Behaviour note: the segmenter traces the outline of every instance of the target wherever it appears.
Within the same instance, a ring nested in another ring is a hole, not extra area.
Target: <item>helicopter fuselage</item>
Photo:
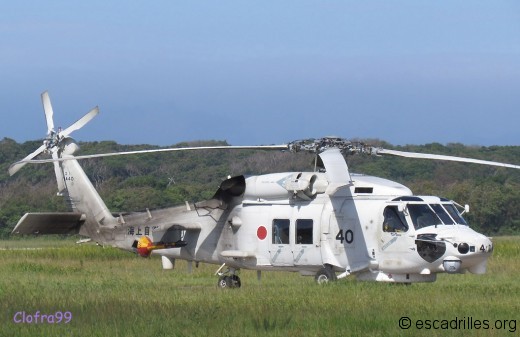
[[[485,272],[487,259],[492,251],[492,243],[488,238],[472,230],[461,216],[453,202],[436,197],[416,196],[405,186],[382,178],[352,174],[351,184],[330,190],[324,173],[276,173],[244,179],[244,186],[234,183],[236,191],[226,203],[215,200],[183,206],[120,217],[121,228],[115,231],[113,245],[129,250],[137,248],[135,242],[145,237],[158,244],[149,252],[163,256],[163,267],[172,266],[175,259],[226,265],[238,269],[294,271],[306,275],[315,275],[324,265],[343,276],[355,274],[358,279],[405,283],[435,281],[437,273]],[[298,176],[313,179],[313,192],[308,188],[291,190]]]

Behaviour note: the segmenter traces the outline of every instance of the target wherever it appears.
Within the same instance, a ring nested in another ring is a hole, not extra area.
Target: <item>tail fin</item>
[[[63,159],[69,157],[72,159],[59,162],[59,170],[56,168],[56,177],[58,184],[58,189],[62,186],[60,182],[61,180],[65,189],[59,192],[67,198],[72,211],[82,213],[86,215],[86,223],[81,228],[80,233],[93,238],[99,237],[100,228],[113,228],[117,223],[117,219],[113,216],[79,164],[72,155],[62,155]],[[71,141],[67,146],[73,145],[78,146]]]

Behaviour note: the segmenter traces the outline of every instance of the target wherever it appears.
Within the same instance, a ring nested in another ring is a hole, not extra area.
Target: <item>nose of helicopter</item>
[[[486,271],[487,260],[493,251],[493,245],[491,240],[486,236],[475,231],[468,227],[450,229],[451,235],[447,235],[448,233],[443,233],[442,238],[453,245],[446,252],[449,256],[444,259],[443,264],[445,271],[449,273],[457,273],[466,270],[475,274],[484,274]]]

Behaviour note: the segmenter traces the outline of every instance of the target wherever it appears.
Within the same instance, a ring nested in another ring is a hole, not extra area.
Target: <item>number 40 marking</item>
[[[345,231],[345,233],[344,234],[343,229],[340,229],[340,230],[336,236],[336,240],[339,240],[342,245],[344,241],[348,244],[350,244],[353,242],[354,236],[352,229],[351,231],[350,229]]]

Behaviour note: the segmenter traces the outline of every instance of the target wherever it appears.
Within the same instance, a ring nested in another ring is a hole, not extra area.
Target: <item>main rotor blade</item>
[[[196,147],[172,148],[145,150],[132,151],[109,153],[88,155],[78,156],[73,156],[62,158],[49,159],[39,160],[27,160],[27,158],[12,165],[12,166],[20,164],[24,165],[28,163],[34,164],[55,162],[68,160],[75,159],[82,159],[97,158],[113,156],[129,155],[138,154],[156,153],[165,152],[183,151],[206,150],[215,150],[238,149],[252,149],[275,150],[287,150],[289,146],[285,145],[267,145],[263,146],[218,146]]]
[[[346,185],[351,183],[351,178],[348,167],[346,163],[344,158],[339,149],[333,148],[334,149],[329,149],[319,154],[320,157],[326,170],[326,176],[329,183],[336,183],[342,185]]]
[[[498,162],[490,161],[468,158],[451,156],[431,154],[408,152],[401,151],[382,149],[384,148],[375,148],[375,154],[385,154],[404,157],[410,158],[414,158],[436,160],[450,161],[472,163],[494,166],[511,168],[520,169],[520,165],[516,165]]]
[[[31,159],[35,157],[45,150],[46,146],[45,144],[41,146],[36,150],[27,156],[22,160],[18,162],[11,165],[8,170],[10,176],[14,175],[17,171],[21,169],[26,163],[31,162]]]
[[[99,109],[97,106],[91,110],[81,118],[74,123],[66,129],[61,132],[59,136],[66,137],[72,133],[72,132],[77,130],[81,128],[97,115],[99,113]]]
[[[48,133],[46,134],[50,134],[53,129],[54,131],[53,113],[53,109],[51,104],[49,95],[47,91],[46,91],[41,94],[41,98],[46,118],[47,128],[48,126]]]

